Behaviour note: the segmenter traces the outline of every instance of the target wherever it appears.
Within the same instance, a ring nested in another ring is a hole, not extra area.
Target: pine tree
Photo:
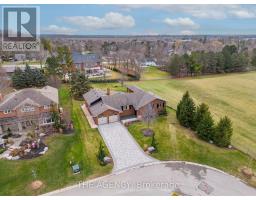
[[[91,86],[89,81],[87,77],[84,76],[86,75],[79,73],[74,73],[73,75],[72,73],[71,86],[70,90],[72,95],[77,99],[81,99],[83,94],[87,92],[91,89]]]
[[[195,126],[191,128],[194,130],[196,130],[198,125],[202,119],[204,114],[208,113],[209,115],[209,109],[208,105],[207,105],[204,103],[203,103],[199,105],[196,110],[195,118],[194,123],[195,121],[194,125]]]
[[[221,118],[216,127],[214,136],[213,140],[216,145],[222,147],[228,147],[230,145],[231,141],[232,134],[233,130],[232,127],[232,123],[230,119],[226,116],[223,118]]]
[[[185,127],[192,128],[194,127],[195,111],[196,110],[194,101],[193,100],[190,96],[188,91],[183,95],[182,99],[178,105],[177,108],[176,114],[177,118],[181,125]]]
[[[100,142],[99,148],[97,156],[97,158],[99,161],[101,165],[105,165],[104,158],[106,156],[105,153],[104,148],[102,144],[102,142]]]
[[[199,137],[200,138],[206,141],[213,141],[215,129],[214,128],[214,121],[210,113],[208,112],[202,116],[202,117],[201,121],[198,123],[197,128],[196,130]]]

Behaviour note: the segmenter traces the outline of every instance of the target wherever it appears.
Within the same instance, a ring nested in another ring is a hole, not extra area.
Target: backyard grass
[[[225,115],[229,116],[232,119],[234,128],[232,140],[232,145],[244,152],[247,153],[256,158],[256,91],[256,72],[251,72],[247,73],[234,74],[222,75],[206,76],[195,78],[161,80],[148,80],[133,82],[126,82],[126,84],[136,85],[147,91],[151,91],[167,100],[169,106],[176,109],[177,104],[180,100],[185,91],[189,91],[191,95],[197,103],[204,102],[208,104],[213,115],[216,121],[217,120]]]
[[[99,165],[96,156],[100,141],[103,141],[96,129],[91,129],[80,108],[81,101],[73,101],[73,106],[70,102],[70,98],[67,87],[63,86],[59,91],[60,101],[63,108],[68,109],[72,108],[72,118],[75,129],[75,133],[71,135],[66,135],[56,134],[47,138],[46,142],[50,150],[43,156],[30,160],[9,161],[5,160],[0,160],[0,195],[35,195],[40,194],[61,188],[73,184],[78,183],[78,181],[84,180],[95,177],[101,176],[110,172],[112,168],[112,165],[108,165],[103,167]],[[69,163],[71,161],[79,164],[81,168],[81,173],[73,176]],[[43,182],[43,187],[38,190],[32,190],[30,184],[35,180],[39,180]],[[33,169],[35,172],[35,176],[33,176]]]
[[[215,146],[211,144],[205,142],[197,138],[194,133],[183,127],[178,124],[174,110],[168,109],[168,116],[161,116],[157,118],[155,122],[150,125],[150,128],[154,130],[155,134],[156,141],[158,144],[158,151],[152,154],[152,156],[160,160],[181,160],[194,162],[208,165],[222,170],[238,177],[242,178],[252,184],[256,184],[248,181],[239,171],[239,168],[246,166],[250,167],[256,172],[256,161],[252,159],[247,155],[238,150],[233,150],[221,148]],[[128,127],[129,131],[134,137],[143,149],[146,146],[150,146],[152,141],[151,137],[144,137],[141,131],[142,129],[147,127],[146,123],[139,122],[133,124]]]
[[[165,72],[160,70],[156,67],[146,67],[148,68],[144,68],[142,73],[141,76],[141,80],[150,80],[165,79],[170,78],[170,76],[168,72]]]

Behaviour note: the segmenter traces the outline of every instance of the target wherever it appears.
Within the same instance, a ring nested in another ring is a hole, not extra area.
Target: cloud
[[[256,13],[252,11],[240,9],[241,10],[236,10],[230,11],[230,14],[238,18],[254,18],[256,17]]]
[[[42,28],[42,31],[46,33],[50,33],[61,34],[71,34],[76,32],[78,30],[66,27],[62,27],[55,25],[50,25],[47,27]]]
[[[184,30],[179,33],[182,35],[193,35],[195,33],[192,31],[188,30]]]
[[[191,17],[207,19],[214,19],[237,18],[256,18],[256,9],[246,6],[242,5],[222,4],[217,5],[211,4],[208,5],[196,4],[191,5],[187,4],[188,5],[182,4],[184,5],[172,4],[174,5],[168,4],[170,5],[122,5],[123,8],[130,9],[138,9],[143,7],[147,7],[156,10],[162,10],[168,12],[168,13],[177,14],[177,13],[182,14],[190,15]]]
[[[170,26],[184,27],[193,28],[191,29],[196,29],[200,27],[200,26],[190,19],[191,18],[186,17],[184,18],[180,17],[180,18],[173,19],[169,18],[166,18],[162,21],[166,24]]]
[[[130,28],[135,26],[135,21],[133,17],[129,15],[125,16],[120,13],[114,12],[110,12],[105,14],[102,18],[93,16],[76,16],[62,17],[63,20],[68,23],[82,27],[89,30],[109,29],[110,29]]]

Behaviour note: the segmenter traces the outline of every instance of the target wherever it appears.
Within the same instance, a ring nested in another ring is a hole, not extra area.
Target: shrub
[[[230,145],[231,141],[232,134],[233,130],[232,127],[232,123],[230,119],[226,116],[223,118],[221,118],[216,127],[215,130],[214,139],[213,137],[214,142],[217,146],[224,147],[228,147]]]
[[[196,110],[194,101],[193,100],[190,96],[188,90],[183,96],[181,101],[179,103],[177,107],[176,115],[178,120],[182,126],[189,128],[193,128],[194,127],[195,111]]]
[[[199,122],[196,130],[199,137],[200,138],[206,141],[208,141],[213,140],[214,136],[215,129],[214,128],[214,121],[210,113],[205,113],[202,117],[201,121]]]
[[[102,165],[103,166],[107,164],[104,162],[104,157],[106,156],[103,145],[102,146],[102,142],[101,141],[99,147],[98,151],[97,158],[101,166]]]

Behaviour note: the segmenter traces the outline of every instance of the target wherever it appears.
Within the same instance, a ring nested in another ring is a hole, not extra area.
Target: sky
[[[214,34],[256,34],[256,5],[38,5],[40,8],[40,28],[41,33],[54,34],[95,35],[156,35],[160,34],[175,35]]]

